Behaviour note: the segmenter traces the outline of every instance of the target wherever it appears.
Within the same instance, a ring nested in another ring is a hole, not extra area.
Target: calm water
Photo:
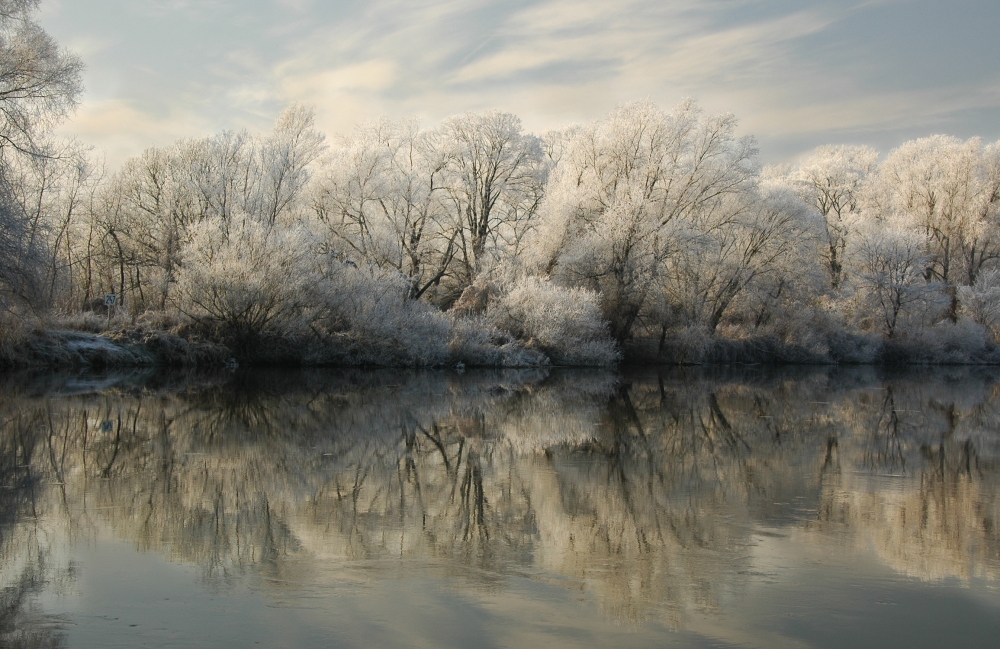
[[[779,372],[393,372],[262,372],[206,377],[162,376],[8,376],[0,386],[0,646],[5,647],[989,647],[1000,637],[1000,372],[949,368],[887,375],[871,369],[820,369]]]

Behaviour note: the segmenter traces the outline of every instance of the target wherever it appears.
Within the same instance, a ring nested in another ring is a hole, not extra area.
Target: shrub
[[[617,346],[610,336],[607,324],[602,315],[596,294],[590,290],[578,288],[565,288],[535,277],[526,277],[514,283],[510,290],[491,305],[487,315],[488,321],[526,343],[527,348],[535,347],[545,353],[555,365],[608,366],[616,364],[622,358]]]
[[[100,333],[104,331],[108,328],[108,319],[106,315],[103,315],[90,311],[67,314],[57,314],[50,317],[48,323],[50,328],[57,329],[95,333]]]
[[[391,366],[431,366],[445,363],[448,359],[448,342],[451,335],[451,324],[447,316],[429,304],[408,298],[409,285],[405,277],[395,271],[382,271],[374,267],[334,262],[328,267],[321,285],[320,304],[314,331],[321,334],[321,338],[331,337],[342,349],[337,352],[352,364],[371,364]]]
[[[980,274],[973,286],[963,286],[958,289],[962,314],[967,316],[984,327],[993,342],[1000,341],[1000,270],[990,270]]]
[[[208,219],[194,228],[191,242],[185,247],[175,295],[177,308],[196,323],[226,340],[233,340],[238,347],[248,347],[266,336],[298,334],[307,328],[306,312],[315,306],[314,290],[319,278],[311,261],[310,238],[304,228],[293,226],[277,229],[246,217],[233,216],[229,219]]]
[[[481,317],[472,317],[458,316],[453,319],[449,351],[452,361],[470,366],[503,367],[535,367],[549,364],[549,358],[540,351],[526,348],[508,334],[504,333]]]
[[[0,367],[15,365],[17,361],[18,350],[30,333],[30,329],[25,318],[6,310],[0,309]]]

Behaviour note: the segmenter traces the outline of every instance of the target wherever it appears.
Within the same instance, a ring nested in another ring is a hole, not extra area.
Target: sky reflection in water
[[[638,371],[622,375],[594,372],[258,372],[221,376],[10,377],[0,399],[0,645],[13,647],[246,646],[292,647],[719,646],[791,647],[988,646],[1000,635],[1000,385],[995,371],[938,369],[890,374],[857,368],[758,372]]]

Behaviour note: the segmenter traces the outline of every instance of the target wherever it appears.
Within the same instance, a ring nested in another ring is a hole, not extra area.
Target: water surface
[[[574,371],[427,371],[247,372],[219,375],[13,376],[0,387],[0,647],[525,647],[885,647],[992,646],[1000,634],[1000,373],[948,368],[885,374],[870,368],[774,371],[641,371],[622,374]]]

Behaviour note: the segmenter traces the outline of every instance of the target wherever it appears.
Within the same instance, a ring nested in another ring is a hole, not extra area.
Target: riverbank
[[[429,346],[445,348],[431,357],[431,361],[393,339],[375,340],[347,332],[320,337],[286,336],[227,337],[222,340],[210,340],[181,326],[168,330],[145,328],[140,326],[106,330],[53,329],[35,328],[0,344],[0,368],[23,369],[131,368],[150,367],[209,369],[242,366],[327,367],[396,367],[400,368],[449,366],[529,368],[553,366],[552,358],[534,341],[522,342],[494,332],[462,327],[447,340],[428,341]],[[614,366],[614,362],[584,363],[578,366]]]
[[[129,368],[153,367],[210,369],[244,366],[333,367],[406,367],[435,366],[529,368],[555,366],[589,366],[554,361],[533,341],[522,341],[509,338],[475,340],[469,335],[449,342],[447,357],[430,365],[388,342],[381,343],[344,334],[319,340],[274,337],[224,342],[208,340],[183,330],[170,331],[137,327],[126,327],[109,331],[51,330],[37,328],[0,348],[0,367],[26,369]],[[621,362],[626,365],[719,366],[742,364],[777,365],[1000,365],[1000,347],[992,343],[952,337],[928,336],[890,340],[874,336],[844,335],[806,345],[790,343],[772,335],[735,339],[690,333],[662,340],[640,339],[626,346]]]
[[[232,353],[226,346],[206,341],[190,340],[167,332],[134,329],[99,333],[67,330],[34,330],[13,344],[9,344],[0,357],[0,365],[12,368],[123,368],[152,366],[202,368],[222,367],[236,363]]]
[[[868,333],[825,331],[811,331],[808,336],[798,335],[783,337],[773,334],[733,337],[710,335],[699,329],[682,330],[660,339],[640,338],[625,345],[623,356],[627,364],[678,365],[719,365],[742,364],[795,365],[1000,365],[1000,347],[972,327],[950,323],[890,338]]]

